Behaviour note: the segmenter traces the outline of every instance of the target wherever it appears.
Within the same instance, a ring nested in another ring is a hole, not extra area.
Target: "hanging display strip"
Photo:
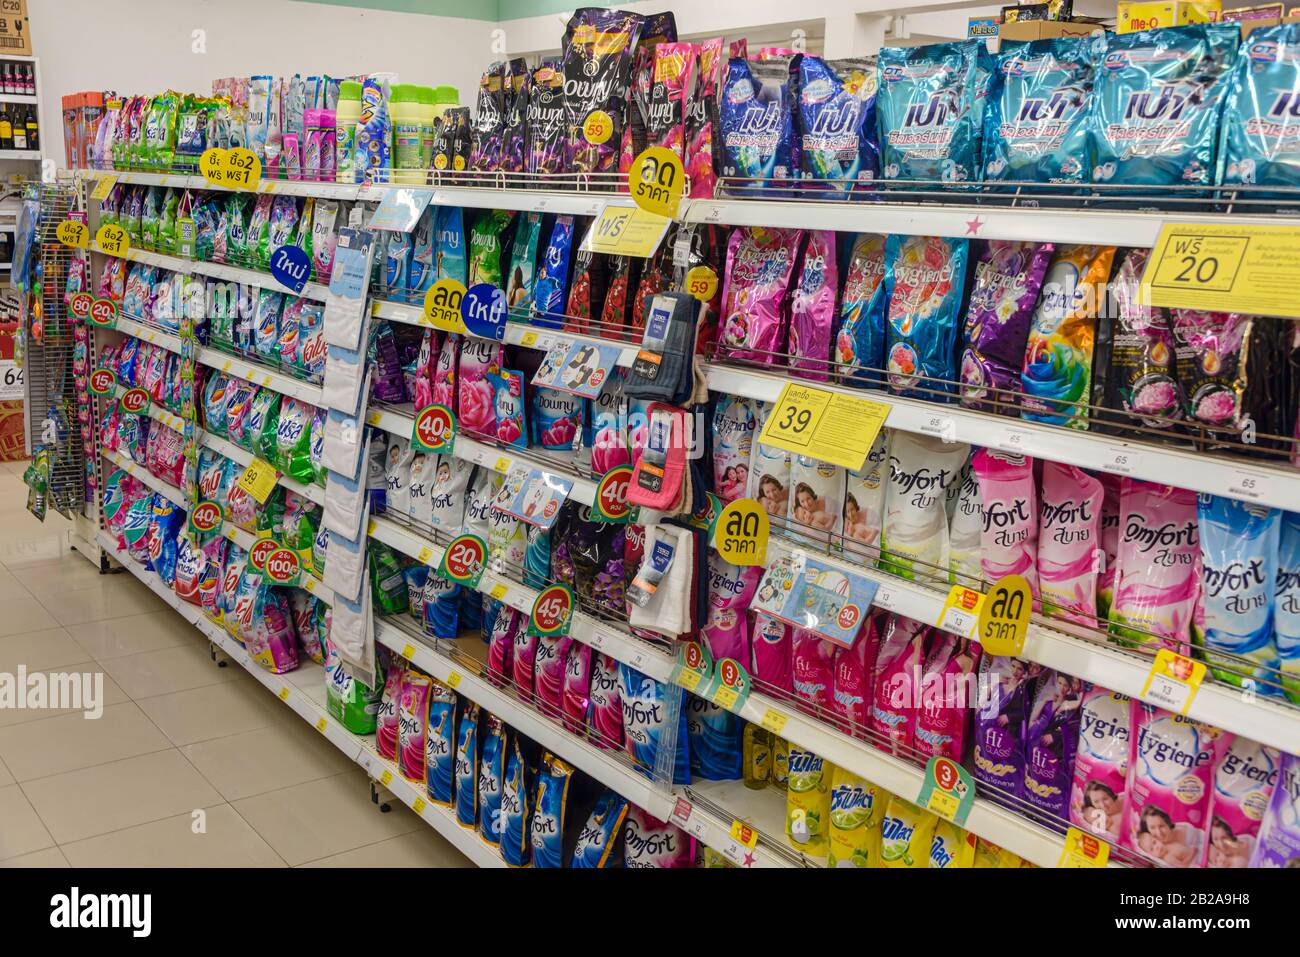
[[[562,343],[581,343],[596,346],[615,346],[620,349],[617,365],[624,368],[630,367],[638,351],[638,347],[595,337],[589,337],[565,331],[531,326],[528,322],[509,321],[506,325],[503,343],[546,351]],[[403,324],[430,327],[419,305],[385,300],[373,300],[372,313],[375,317]]]
[[[197,358],[201,364],[217,370],[319,407],[323,405],[320,387],[211,347],[200,347]],[[119,318],[116,328],[121,332],[180,355],[181,345],[179,336],[153,327],[136,319],[124,316]]]
[[[1045,425],[871,390],[855,389],[818,382],[808,386],[857,398],[869,397],[891,406],[886,428],[943,438],[949,441],[1014,452],[1035,457],[1279,508],[1293,508],[1300,499],[1300,470],[1244,460],[1234,460],[1150,444],[1127,442],[1118,437]],[[774,403],[786,382],[799,381],[764,372],[715,364],[708,367],[708,385],[714,391]]]
[[[381,757],[375,752],[373,736],[354,735],[327,713],[323,701],[325,682],[322,667],[309,660],[287,675],[275,675],[255,663],[240,644],[220,627],[209,621],[198,608],[180,600],[154,575],[145,571],[124,551],[118,549],[111,536],[101,532],[98,541],[102,547],[182,617],[335,746],[350,760],[361,766],[371,778],[408,806],[479,867],[505,867],[499,852],[479,839],[476,832],[458,825],[453,811],[428,802],[422,790],[402,777],[396,764]]]
[[[428,647],[422,638],[381,619],[376,622],[376,641],[400,655],[425,674],[454,687],[456,691],[662,821],[671,819],[680,794],[659,786],[620,757],[620,752],[598,748],[517,698],[511,691],[498,687],[455,660]],[[707,845],[722,852],[730,843],[731,817],[724,819],[702,810],[694,815],[688,830]],[[781,845],[764,843],[759,846],[752,867],[780,867],[801,866],[801,858]],[[749,791],[739,796],[748,800],[730,802],[726,808],[731,816],[746,819],[759,816],[752,806],[758,803],[758,792]],[[775,829],[765,829],[767,834],[781,841],[782,826],[780,821]]]
[[[197,436],[200,444],[220,453],[224,457],[245,466],[249,465],[254,458],[253,454],[237,446],[225,439],[200,429]],[[324,490],[320,485],[302,483],[282,474],[278,483],[290,491],[302,496],[318,504],[323,504]],[[151,404],[147,412],[150,418],[155,419],[174,431],[181,432],[185,424],[181,417],[162,408],[155,404]],[[116,394],[119,398],[128,390],[119,384]]]
[[[186,509],[188,504],[182,491],[157,477],[128,458],[116,452],[105,450],[100,452],[105,460],[146,485],[152,490],[159,493],[181,509]],[[248,552],[262,539],[258,536],[227,521],[222,522],[222,535]],[[334,592],[313,575],[304,570],[301,575],[299,587],[327,604],[334,604]]]

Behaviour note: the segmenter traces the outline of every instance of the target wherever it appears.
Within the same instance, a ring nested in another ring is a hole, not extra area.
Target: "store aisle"
[[[1,463],[0,480],[0,673],[16,675],[18,670],[103,674],[103,715],[90,721],[79,712],[0,709],[0,866],[469,866],[465,858],[399,801],[384,815],[370,802],[366,774],[234,663],[219,669],[210,659],[207,641],[129,573],[105,576],[62,543],[69,524],[52,512],[43,525],[26,511],[21,463]]]

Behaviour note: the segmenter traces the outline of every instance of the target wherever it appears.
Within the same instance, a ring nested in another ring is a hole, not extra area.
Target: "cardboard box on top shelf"
[[[1282,2],[1264,5],[1232,8],[1223,10],[1219,18],[1226,22],[1238,22],[1243,39],[1258,27],[1277,25],[1281,23],[1285,12],[1285,6]]]
[[[1172,0],[1168,2],[1123,2],[1118,3],[1117,33],[1128,33],[1157,28],[1218,21],[1222,6],[1220,0]]]
[[[1070,21],[1031,20],[1007,23],[1002,23],[998,29],[999,42],[1013,41],[1017,42],[1053,38],[1086,36],[1104,29],[1102,23],[1087,21]]]
[[[0,57],[7,55],[17,55],[28,56],[33,55],[26,0],[0,0]]]

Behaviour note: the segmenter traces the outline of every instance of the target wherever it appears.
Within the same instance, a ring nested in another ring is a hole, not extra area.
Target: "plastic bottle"
[[[361,115],[361,82],[346,80],[340,84],[337,106],[335,113],[335,156],[336,178],[338,182],[351,183],[359,182],[360,178],[353,164],[353,148],[357,124]]]
[[[391,89],[389,100],[393,134],[393,153],[394,181],[399,184],[418,185],[424,180],[421,156],[423,145],[420,118],[421,113],[419,87],[412,84],[394,84]]]
[[[774,740],[771,779],[773,785],[784,792],[788,787],[789,765],[789,743],[784,739],[774,735]]]
[[[745,787],[756,790],[766,788],[770,782],[772,770],[772,736],[760,726],[753,724],[746,724],[743,736],[743,779]]]
[[[422,170],[428,171],[432,164],[432,155],[437,119],[437,108],[435,100],[435,90],[431,87],[421,86],[416,88],[418,92],[419,124],[420,128],[420,165]]]

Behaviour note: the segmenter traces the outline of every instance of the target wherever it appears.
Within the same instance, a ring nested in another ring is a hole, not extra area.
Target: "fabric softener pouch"
[[[547,328],[561,328],[564,323],[566,294],[569,286],[569,271],[574,238],[574,217],[562,215],[556,218],[534,288],[532,300],[532,314],[533,324]]]
[[[548,752],[544,754],[537,781],[536,799],[530,831],[532,864],[536,868],[559,868],[563,866],[563,848],[566,811],[575,770],[570,765]]]
[[[627,800],[615,792],[607,790],[597,800],[578,837],[571,863],[572,868],[604,868],[610,866],[610,858],[621,835],[628,808]]]
[[[605,173],[617,170],[623,125],[627,109],[633,54],[642,33],[644,18],[636,14],[615,10],[583,8],[576,11],[566,27],[563,69],[563,98],[567,131],[564,171]]]
[[[1263,821],[1278,781],[1282,757],[1277,750],[1239,736],[1234,737],[1215,771],[1206,866],[1217,868],[1243,868],[1249,866]]]
[[[804,234],[798,230],[747,227],[734,230],[728,244],[719,347],[720,357],[771,365],[785,349],[790,304],[789,299],[795,269],[803,244]]]
[[[1022,798],[1024,794],[1025,760],[1024,735],[1031,705],[1030,688],[1039,666],[1032,666],[1035,674],[1031,675],[1029,665],[1017,658],[986,655],[980,661],[980,685],[994,688],[992,699],[982,703],[975,716],[973,763],[973,772],[976,779],[1013,798]]]
[[[1291,867],[1300,855],[1300,756],[1285,754],[1281,759],[1277,783],[1260,830],[1259,841],[1251,861],[1251,867],[1268,868]]]
[[[788,67],[783,58],[753,63],[734,56],[729,63],[721,91],[720,120],[722,147],[722,176],[736,178],[760,196],[768,190],[752,188],[774,186],[795,176],[798,168],[793,164],[793,109]]]
[[[1150,254],[1146,249],[1132,249],[1127,251],[1109,288],[1116,305],[1111,334],[1111,350],[1104,404],[1127,414],[1130,422],[1137,415],[1145,428],[1173,428],[1168,420],[1182,418],[1183,397],[1175,372],[1176,347],[1168,315],[1164,309],[1141,303],[1141,279]]]
[[[1030,697],[1032,705],[1025,737],[1024,797],[1029,803],[1062,820],[1068,819],[1068,809],[1076,747],[1079,735],[1083,689],[1081,680],[1050,669],[1044,669],[1035,680]]]
[[[958,479],[969,452],[969,447],[960,443],[944,443],[940,438],[896,432],[891,435],[889,450],[889,477],[885,495],[884,518],[881,536],[881,569],[911,579],[921,579],[940,574],[948,568],[949,530],[945,502],[946,489]]]
[[[888,305],[884,281],[886,239],[882,235],[865,233],[855,237],[849,256],[841,302],[840,323],[835,342],[835,372],[847,377],[847,384],[874,387],[882,386],[885,349],[885,316]]]
[[[791,303],[791,316],[788,348],[790,368],[808,379],[824,381],[828,379],[835,319],[836,292],[839,288],[835,232],[816,229],[809,232],[799,276]]]
[[[881,170],[884,179],[962,182],[980,178],[978,137],[982,119],[977,110],[976,89],[977,52],[983,41],[969,41],[905,48],[884,47],[879,54],[880,83],[876,99],[876,115],[881,154]]]
[[[1119,842],[1123,822],[1130,751],[1131,702],[1129,697],[1098,686],[1085,684],[1080,710],[1079,735],[1075,755],[1070,803],[1070,820],[1073,825],[1114,844]]]
[[[465,700],[456,727],[456,744],[454,764],[455,809],[457,822],[463,827],[474,828],[478,821],[477,781],[478,777],[480,716],[479,705]]]
[[[1278,651],[1274,639],[1274,611],[1281,523],[1279,510],[1203,493],[1198,498],[1201,580],[1200,621],[1193,631],[1193,643],[1202,650],[1215,678],[1239,687],[1250,677],[1274,681],[1270,670],[1278,664]],[[1216,653],[1226,653],[1228,658],[1218,658]],[[1251,663],[1257,668],[1250,674]]]
[[[886,244],[886,298],[889,302],[886,329],[886,366],[891,390],[905,396],[936,400],[938,395],[952,395],[956,390],[956,349],[961,303],[965,287],[969,245],[967,240],[891,235]]]
[[[981,547],[983,578],[991,583],[1016,573],[1026,579],[1035,598],[1039,590],[1037,570],[1038,528],[1039,521],[1033,459],[1014,453],[978,449],[972,457],[972,465],[978,480],[984,520]]]
[[[1093,165],[1090,152],[1089,122],[1093,90],[1105,46],[1104,36],[1098,35],[1044,39],[1009,46],[996,57],[984,120],[984,179],[1022,182],[1083,183],[1089,180]]]
[[[714,407],[712,426],[713,491],[725,505],[745,496],[749,484],[754,442],[759,426],[754,401],[732,396],[718,399]],[[788,485],[788,457],[785,477]]]
[[[1044,612],[1082,625],[1095,626],[1096,620],[1098,569],[1097,554],[1101,550],[1100,527],[1103,490],[1101,482],[1076,467],[1054,462],[1044,462],[1042,466],[1037,559],[1037,574]]]
[[[1236,23],[1202,23],[1122,34],[1109,34],[1093,97],[1092,145],[1094,160],[1092,182],[1156,186],[1215,183],[1220,115],[1236,58],[1240,32]]]

